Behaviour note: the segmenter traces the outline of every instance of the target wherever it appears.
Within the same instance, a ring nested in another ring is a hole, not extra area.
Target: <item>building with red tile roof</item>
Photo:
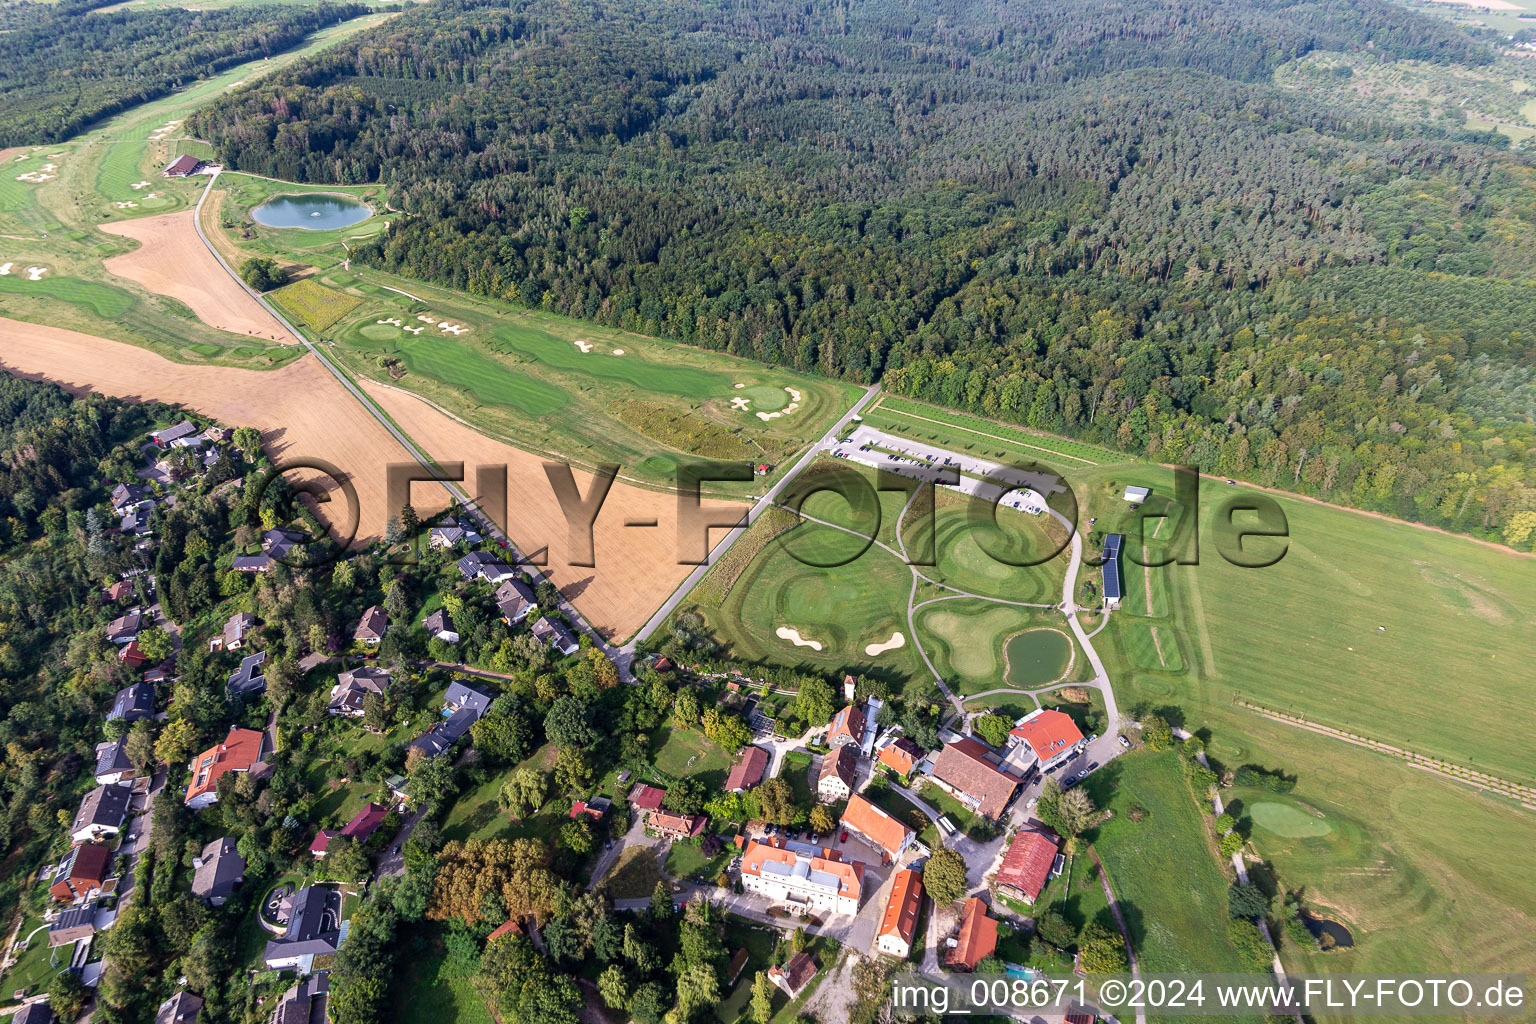
[[[1019,720],[1009,734],[1009,742],[1012,747],[1023,743],[1031,751],[1042,770],[1065,761],[1083,749],[1086,744],[1084,736],[1071,717],[1055,709],[1039,709]]]
[[[744,792],[758,785],[762,782],[770,761],[769,752],[760,747],[749,745],[744,748],[730,770],[725,785],[725,792]]]
[[[348,824],[339,830],[321,829],[311,845],[310,852],[317,857],[324,857],[330,842],[339,836],[352,839],[359,843],[365,842],[375,833],[389,813],[388,806],[370,802],[354,816]]]
[[[192,780],[186,793],[185,802],[188,806],[199,809],[217,801],[216,787],[218,780],[228,773],[250,771],[262,758],[265,752],[265,734],[261,731],[232,727],[223,742],[199,754],[190,765]]]
[[[857,913],[862,894],[863,865],[856,862],[842,862],[835,851],[821,850],[819,856],[814,848],[776,838],[768,841],[752,840],[746,847],[741,864],[741,881],[745,890],[788,905],[803,912],[820,911],[852,915]]]
[[[903,959],[909,955],[914,937],[923,895],[923,887],[920,873],[912,869],[904,869],[896,873],[893,886],[876,939],[875,948],[880,952]]]
[[[889,769],[897,775],[904,778],[910,775],[922,757],[922,751],[913,740],[902,737],[886,745],[880,752],[877,763],[881,766]]]
[[[913,830],[881,808],[860,795],[852,795],[841,818],[842,827],[859,835],[883,851],[887,858],[893,861],[911,844],[915,836]]]
[[[979,897],[971,897],[965,903],[958,932],[953,944],[945,953],[945,964],[953,970],[972,972],[980,962],[995,951],[997,940],[997,921],[988,916],[986,904]]]
[[[783,967],[775,966],[770,968],[768,973],[769,979],[793,1000],[819,972],[819,968],[814,959],[807,953],[803,951],[794,955]]]
[[[865,729],[865,719],[861,710],[855,705],[850,704],[834,715],[827,736],[829,746],[848,744],[858,748],[862,743]]]
[[[1013,838],[994,881],[999,891],[1005,895],[1032,905],[1049,879],[1061,842],[1060,838],[1042,826],[1029,826],[1018,831]]]
[[[510,934],[516,934],[520,935],[524,934],[522,929],[515,919],[509,918],[506,922],[496,928],[487,938],[487,944],[503,936]]]
[[[673,839],[693,838],[702,835],[707,823],[706,817],[701,815],[678,815],[660,811],[651,813],[648,822],[648,827],[666,837]]]
[[[822,759],[818,780],[818,797],[825,802],[834,802],[851,797],[857,778],[857,750],[850,745],[843,745],[829,752]]]
[[[636,807],[646,811],[656,811],[660,809],[665,795],[666,790],[640,783],[633,787],[629,794],[629,802]]]
[[[989,821],[1001,817],[1021,780],[1001,772],[986,756],[987,748],[967,737],[946,745],[935,759],[932,770],[933,780]]]
[[[73,847],[65,856],[54,873],[50,893],[55,900],[68,903],[86,897],[94,890],[99,890],[108,878],[113,853],[108,846],[96,844],[86,844]]]

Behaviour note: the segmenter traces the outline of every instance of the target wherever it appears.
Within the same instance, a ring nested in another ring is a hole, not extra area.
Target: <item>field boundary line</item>
[[[953,429],[959,430],[1002,443],[1029,448],[1091,466],[1103,465],[1081,457],[1071,455],[1048,448],[987,433],[963,426],[895,409],[878,402],[871,412],[882,411],[889,415],[914,419]]]
[[[1334,738],[1402,760],[1411,766],[1472,787],[1512,799],[1525,809],[1536,811],[1536,787],[1531,787],[1445,760],[1425,755],[1362,735],[1314,722],[1300,715],[1279,711],[1235,697],[1233,704],[1276,722]]]

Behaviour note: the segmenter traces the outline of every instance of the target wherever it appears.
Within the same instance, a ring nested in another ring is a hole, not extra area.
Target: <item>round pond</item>
[[[256,222],[266,227],[317,230],[344,228],[358,223],[372,215],[372,209],[365,204],[337,194],[314,193],[310,194],[291,194],[275,196],[253,209],[251,215]]]
[[[1022,631],[1009,639],[1005,648],[1007,663],[1007,679],[1010,685],[1025,688],[1039,687],[1056,681],[1065,673],[1071,660],[1072,646],[1068,637],[1060,630],[1040,628]]]

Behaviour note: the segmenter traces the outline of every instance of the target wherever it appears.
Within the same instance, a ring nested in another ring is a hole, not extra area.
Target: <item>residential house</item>
[[[1071,717],[1055,709],[1038,709],[1018,720],[1009,734],[1009,747],[1025,746],[1041,771],[1048,770],[1069,760],[1085,749],[1087,741]]]
[[[878,952],[904,959],[910,954],[923,897],[923,886],[920,872],[913,869],[903,869],[895,873],[893,887],[876,938],[875,947]]]
[[[569,817],[575,819],[586,816],[594,821],[601,821],[605,816],[611,807],[611,801],[604,797],[594,796],[584,800],[578,800],[573,802]]]
[[[702,815],[679,815],[661,811],[650,813],[646,826],[665,838],[673,840],[695,838],[703,834],[708,819]]]
[[[138,484],[130,484],[118,483],[112,492],[110,499],[114,513],[120,517],[125,515],[145,499],[148,493],[147,488]]]
[[[915,742],[904,737],[900,737],[882,747],[877,762],[878,766],[887,770],[904,780],[909,777],[922,758],[923,752]]]
[[[474,713],[477,720],[487,712],[492,702],[492,696],[469,686],[461,681],[453,681],[445,691],[443,709],[446,716],[468,709]]]
[[[260,651],[243,658],[237,670],[227,678],[227,690],[231,696],[240,696],[260,693],[265,689],[266,684],[262,668],[266,659],[266,651]]]
[[[857,834],[882,851],[886,858],[893,862],[916,840],[914,831],[884,810],[861,795],[851,796],[842,816],[841,824],[844,829]]]
[[[566,657],[577,652],[580,646],[576,635],[564,622],[546,617],[542,617],[532,626],[532,634]]]
[[[857,706],[851,704],[840,710],[833,718],[827,736],[829,746],[850,745],[857,748],[862,745],[865,728],[865,721],[863,713]]]
[[[262,552],[255,555],[237,555],[230,564],[235,571],[252,572],[267,572],[273,564],[284,560],[294,548],[305,541],[305,535],[295,529],[279,527],[266,531],[262,536]]]
[[[862,894],[863,865],[856,862],[843,862],[835,850],[822,850],[776,837],[769,840],[751,840],[746,847],[740,869],[742,884],[745,890],[788,905],[803,912],[826,912],[852,915],[857,913]]]
[[[388,777],[385,781],[386,788],[395,799],[403,804],[409,797],[408,785],[410,781],[403,775],[395,774]]]
[[[261,731],[232,727],[223,742],[201,753],[189,766],[192,776],[184,802],[195,810],[217,802],[217,783],[225,774],[251,771],[261,762],[266,750],[266,735]]]
[[[425,618],[423,626],[429,636],[442,640],[448,643],[457,643],[460,637],[446,608],[440,608]]]
[[[99,785],[84,796],[71,825],[70,835],[73,842],[79,844],[99,841],[119,834],[126,819],[133,787],[127,785]]]
[[[973,739],[966,737],[946,745],[934,761],[932,773],[933,780],[968,807],[990,820],[996,820],[1003,814],[1014,795],[1020,780],[1002,772],[987,758],[986,748]]]
[[[445,695],[444,710],[445,719],[412,741],[409,748],[421,750],[426,755],[435,757],[452,748],[487,711],[492,697],[455,680],[449,687]]]
[[[840,745],[827,753],[822,759],[817,789],[821,802],[834,803],[852,795],[857,777],[857,754],[855,746]]]
[[[744,792],[753,788],[762,782],[771,759],[769,752],[761,747],[747,745],[740,753],[730,769],[725,785],[725,791],[735,793]]]
[[[150,521],[155,506],[153,501],[144,500],[131,507],[121,518],[118,529],[120,533],[126,536],[144,536],[150,532]]]
[[[113,705],[106,717],[108,721],[119,720],[133,722],[143,718],[153,717],[155,710],[155,691],[153,686],[145,681],[132,684],[117,691],[114,697]]]
[[[166,168],[162,175],[169,177],[183,177],[193,174],[202,167],[202,162],[195,157],[184,153],[175,158]]]
[[[201,444],[201,439],[197,436],[199,429],[191,420],[184,420],[169,427],[151,432],[149,436],[154,443],[161,447],[180,447],[197,446]]]
[[[296,969],[302,975],[311,974],[315,957],[335,955],[341,940],[341,913],[342,895],[338,889],[328,886],[309,886],[283,899],[279,914],[286,909],[288,922],[280,936],[266,943],[264,954],[265,965],[271,970]]]
[[[119,580],[108,587],[105,592],[106,599],[113,603],[119,603],[133,596],[134,592],[133,583],[129,580]]]
[[[98,910],[98,900],[91,899],[80,904],[63,909],[50,926],[48,933],[48,943],[50,948],[77,942],[91,937],[96,932],[95,923]],[[19,1017],[12,1017],[12,1024],[16,1024]]]
[[[322,971],[317,974],[307,977],[285,991],[277,1003],[272,1019],[272,1024],[323,1024],[329,1020],[328,1013],[329,971]]]
[[[1048,881],[1060,848],[1061,840],[1057,835],[1038,823],[1032,822],[1014,835],[993,883],[1000,893],[1029,905],[1033,904]]]
[[[228,836],[208,843],[193,863],[194,871],[191,892],[214,907],[222,905],[242,881],[246,863],[237,848],[236,841]]]
[[[119,660],[128,668],[136,670],[142,667],[147,659],[135,639],[119,648],[118,653]]]
[[[329,714],[356,718],[363,716],[365,698],[371,694],[382,695],[392,683],[392,675],[383,669],[371,666],[364,666],[339,673],[336,685],[330,690]]]
[[[204,999],[183,989],[162,1003],[157,1010],[155,1024],[196,1024],[204,1005]]]
[[[133,778],[137,771],[126,752],[126,735],[115,740],[104,742],[96,746],[95,780],[102,785],[113,785]]]
[[[502,581],[495,593],[495,601],[503,619],[508,625],[513,625],[524,620],[528,615],[538,607],[534,589],[518,577]]]
[[[459,559],[455,566],[466,580],[483,579],[492,584],[498,584],[517,575],[512,567],[506,564],[493,554],[485,552],[474,551]]]
[[[310,852],[317,858],[324,858],[331,841],[339,836],[355,840],[359,844],[365,843],[380,827],[390,812],[390,808],[374,802],[370,802],[352,818],[346,826],[339,830],[321,829],[310,846]]]
[[[210,642],[210,650],[237,650],[244,646],[250,633],[254,630],[257,624],[257,618],[249,612],[241,611],[231,616],[224,625],[220,635]]]
[[[79,901],[98,894],[110,876],[113,853],[107,845],[89,843],[72,847],[65,855],[53,873],[49,892],[56,901],[68,903]]]
[[[125,644],[133,640],[148,622],[142,609],[136,607],[129,610],[111,622],[106,629],[107,638],[111,643]]]
[[[462,544],[477,544],[483,539],[474,528],[472,520],[466,518],[450,517],[445,518],[436,526],[428,529],[429,546],[445,549],[450,549]]]
[[[628,799],[631,805],[643,811],[652,812],[660,810],[666,791],[640,782],[630,791]]]
[[[11,1016],[11,1024],[53,1024],[55,1017],[48,1002],[40,1000],[23,1005]]]
[[[997,944],[997,922],[987,914],[987,905],[978,897],[970,897],[965,903],[958,932],[955,938],[949,940],[944,957],[944,964],[954,971],[973,972],[981,961],[993,954]]]
[[[816,975],[819,969],[814,959],[807,953],[802,951],[790,958],[782,967],[776,966],[771,967],[768,972],[769,979],[792,999],[796,998]]]
[[[363,614],[354,632],[354,640],[370,646],[380,643],[388,627],[388,619],[386,614],[380,606],[375,605],[368,608]]]

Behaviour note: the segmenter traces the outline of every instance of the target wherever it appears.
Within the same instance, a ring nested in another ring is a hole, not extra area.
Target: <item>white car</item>
[[[1128,749],[1130,748],[1130,744],[1127,738],[1121,735],[1118,739],[1119,742],[1122,747]]]

